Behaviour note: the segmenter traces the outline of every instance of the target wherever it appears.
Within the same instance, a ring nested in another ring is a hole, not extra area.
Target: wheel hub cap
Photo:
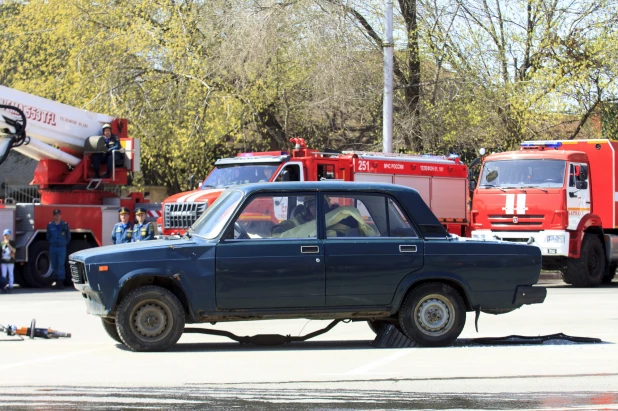
[[[454,322],[454,318],[452,314],[454,312],[454,308],[449,300],[437,295],[429,295],[420,301],[415,311],[415,321],[418,326],[426,335],[437,336],[447,333],[452,327]]]
[[[137,310],[134,319],[134,326],[138,333],[146,337],[155,337],[161,334],[166,329],[167,323],[167,315],[164,309],[160,306],[155,304],[150,303],[144,305]]]

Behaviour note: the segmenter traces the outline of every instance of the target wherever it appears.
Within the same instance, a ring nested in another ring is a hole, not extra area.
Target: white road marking
[[[366,374],[375,369],[386,365],[403,357],[409,355],[410,351],[406,349],[394,353],[390,355],[356,368],[342,374],[345,375],[355,375]]]
[[[26,365],[37,364],[56,360],[60,360],[77,356],[84,354],[87,354],[100,351],[108,350],[117,347],[113,346],[107,346],[103,348],[92,349],[74,352],[66,354],[48,357],[39,358],[31,360],[14,363],[5,364],[0,366],[0,370],[4,370],[12,368],[19,367]]]

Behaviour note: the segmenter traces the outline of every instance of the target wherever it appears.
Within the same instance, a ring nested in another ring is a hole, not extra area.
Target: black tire
[[[602,283],[605,284],[610,284],[615,277],[616,273],[617,265],[614,263],[608,266],[608,272],[603,276]]]
[[[68,262],[68,257],[73,253],[86,249],[92,248],[98,246],[92,243],[85,239],[81,239],[79,240],[72,240],[69,244],[67,251],[67,257],[65,265],[65,286],[73,286],[73,283]]]
[[[40,288],[49,287],[53,283],[51,262],[49,254],[49,246],[47,241],[39,240],[31,244],[28,249],[28,261],[22,271],[22,279],[33,287]]]
[[[405,298],[399,312],[399,323],[403,332],[408,338],[422,346],[433,347],[440,347],[447,346],[453,343],[461,333],[464,327],[466,319],[466,311],[463,299],[453,287],[440,283],[425,283],[411,290]]]
[[[563,273],[563,279],[567,284],[571,284],[576,287],[592,287],[600,285],[605,274],[606,266],[605,252],[601,241],[596,234],[586,233],[583,238],[580,259],[568,258],[566,272]]]
[[[120,337],[117,330],[116,323],[113,319],[109,319],[103,318],[101,319],[102,321],[103,327],[108,335],[114,340],[119,343],[123,344],[123,342]]]
[[[14,276],[15,284],[19,284],[21,287],[26,288],[32,287],[32,286],[29,282],[28,283],[24,277],[25,265],[19,264],[15,264],[14,269]]]
[[[145,286],[136,289],[130,293],[121,301],[116,314],[116,324],[118,333],[123,343],[130,349],[134,351],[146,351],[151,352],[164,351],[174,346],[184,331],[185,319],[184,309],[177,297],[168,290],[157,286]]]
[[[399,328],[398,324],[392,323],[388,321],[384,320],[368,320],[367,322],[370,328],[376,335],[380,332],[382,328],[389,324],[393,324],[395,327]]]

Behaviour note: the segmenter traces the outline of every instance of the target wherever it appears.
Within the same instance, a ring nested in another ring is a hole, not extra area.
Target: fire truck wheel
[[[53,283],[51,263],[49,253],[49,247],[47,241],[36,241],[29,246],[28,253],[28,261],[22,272],[24,279],[34,287],[39,287],[41,288],[48,287]]]
[[[108,335],[114,340],[119,343],[123,344],[123,343],[119,335],[117,330],[116,323],[113,319],[102,318],[102,323],[105,330]]]
[[[18,284],[22,287],[26,288],[29,287],[33,287],[33,283],[32,285],[29,281],[28,282],[26,276],[24,273],[27,269],[28,268],[24,265],[20,264],[15,264],[14,269],[14,273],[15,277],[14,279],[16,284]]]
[[[563,273],[566,282],[578,287],[598,286],[602,281],[606,267],[604,249],[598,236],[590,233],[586,233],[583,240],[580,257],[579,259],[569,258],[567,261],[567,268],[565,273]]]
[[[604,276],[602,281],[605,285],[611,283],[614,278],[615,278],[617,266],[616,264],[610,264],[608,268],[608,272]]]
[[[145,286],[136,289],[131,292],[121,301],[117,311],[116,322],[118,333],[123,343],[130,349],[134,351],[164,351],[174,346],[184,331],[185,319],[184,309],[177,297],[167,289],[156,286]]]
[[[405,298],[399,312],[399,323],[403,332],[407,337],[423,346],[432,347],[448,346],[454,342],[463,330],[466,318],[466,312],[463,299],[455,289],[448,285],[440,283],[425,283],[411,290]]]

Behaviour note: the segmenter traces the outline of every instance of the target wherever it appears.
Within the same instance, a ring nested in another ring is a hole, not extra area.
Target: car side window
[[[383,196],[363,195],[330,195],[324,197],[324,203],[323,208],[325,212],[324,218],[327,238],[346,237],[381,237],[386,231],[386,210],[385,201]]]
[[[265,239],[317,238],[317,227],[315,206],[317,195],[296,196],[262,195],[252,198],[237,217],[234,224],[234,239],[254,240]]]
[[[399,207],[393,200],[389,198],[388,201],[389,225],[389,233],[390,237],[418,237],[417,234],[409,220]]]

